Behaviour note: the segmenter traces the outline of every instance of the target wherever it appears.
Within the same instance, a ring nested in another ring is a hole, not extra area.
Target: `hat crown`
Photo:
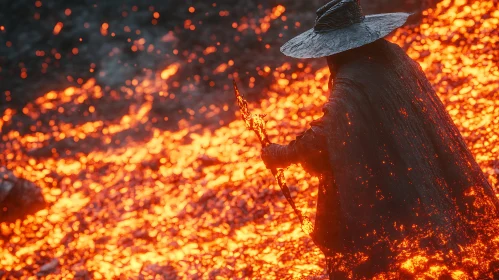
[[[353,24],[362,22],[365,18],[362,9],[360,5],[360,0],[333,0],[317,10],[317,16],[314,28],[315,33],[322,33],[331,31],[343,28],[349,26]]]

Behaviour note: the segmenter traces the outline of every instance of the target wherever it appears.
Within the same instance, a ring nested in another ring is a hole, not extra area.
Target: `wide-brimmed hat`
[[[365,16],[360,5],[359,0],[334,0],[317,10],[317,16],[314,28],[307,31],[292,39],[281,47],[281,52],[288,56],[299,58],[316,58],[329,56],[368,44],[386,36],[396,29],[403,26],[410,14],[406,13],[396,13],[378,14]]]

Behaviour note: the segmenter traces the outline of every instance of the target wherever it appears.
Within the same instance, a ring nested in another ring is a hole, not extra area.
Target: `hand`
[[[270,145],[262,149],[262,153],[261,157],[265,164],[268,169],[274,169],[279,167],[280,165],[280,160],[279,156],[286,147],[281,145],[275,144],[270,144]]]

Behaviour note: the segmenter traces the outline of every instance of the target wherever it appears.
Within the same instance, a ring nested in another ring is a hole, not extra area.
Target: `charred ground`
[[[71,86],[79,86],[93,77],[108,96],[112,90],[119,96],[126,96],[121,87],[175,63],[182,64],[178,74],[172,77],[174,99],[157,97],[154,109],[164,128],[177,128],[180,119],[218,126],[232,119],[234,114],[233,98],[229,90],[232,74],[237,73],[250,100],[257,100],[263,91],[276,79],[267,69],[274,70],[290,60],[279,52],[279,47],[293,36],[311,27],[315,18],[315,9],[325,2],[321,0],[305,1],[176,1],[145,1],[124,0],[102,1],[89,0],[67,1],[62,0],[34,1],[5,1],[1,4],[0,25],[0,54],[0,111],[7,107],[20,109],[34,99],[51,90],[61,90]],[[398,11],[418,12],[438,1],[398,1],[363,1],[366,13]],[[113,118],[122,114],[130,104],[123,101],[109,108],[107,118]],[[212,111],[214,107],[223,109],[216,116],[209,118],[202,114],[191,115],[188,109],[198,112],[203,106]],[[274,11],[275,18],[265,18],[269,11],[281,4],[286,9]],[[305,61],[313,64],[315,69],[323,65],[323,61]],[[292,69],[282,69],[284,73],[292,73],[296,68],[294,63]],[[418,21],[418,14],[411,20]],[[228,109],[223,110],[224,105],[230,105]],[[286,11],[285,17],[280,16]]]

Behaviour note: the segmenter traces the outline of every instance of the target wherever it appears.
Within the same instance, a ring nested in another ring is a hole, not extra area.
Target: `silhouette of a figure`
[[[467,147],[462,137],[418,64],[407,56],[400,47],[382,38],[405,23],[409,14],[401,13],[363,16],[358,0],[335,0],[318,10],[315,28],[295,38],[282,47],[283,54],[299,58],[326,57],[331,72],[329,101],[324,106],[324,117],[311,123],[311,127],[288,145],[271,145],[263,151],[262,157],[268,167],[286,167],[294,163],[300,163],[309,171],[321,176],[313,240],[327,256],[330,279],[355,278],[370,278],[377,273],[390,270],[395,252],[391,248],[404,239],[416,237],[422,249],[458,252],[459,246],[473,241],[479,230],[474,224],[480,220],[495,216],[499,205],[492,188]]]

